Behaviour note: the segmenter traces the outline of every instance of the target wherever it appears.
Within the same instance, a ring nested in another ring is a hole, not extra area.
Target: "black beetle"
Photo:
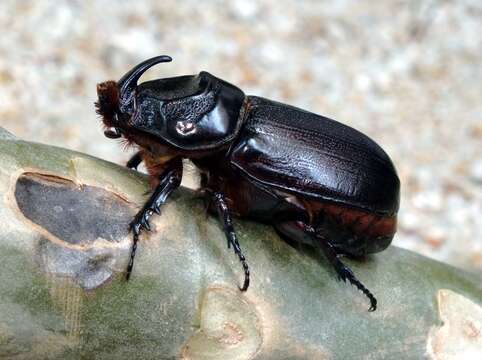
[[[387,154],[370,138],[356,130],[328,118],[284,104],[255,96],[247,96],[237,87],[206,72],[193,75],[159,79],[137,84],[139,78],[148,69],[158,63],[171,61],[171,57],[163,55],[146,60],[135,67],[118,81],[108,81],[97,85],[98,100],[95,105],[106,127],[105,136],[112,138],[124,137],[128,143],[136,144],[140,150],[127,163],[128,167],[135,168],[144,160],[155,190],[131,223],[134,240],[126,277],[130,277],[139,235],[142,229],[150,230],[149,219],[153,212],[160,213],[160,207],[181,182],[183,157],[189,159],[199,168],[201,175],[201,187],[208,198],[209,209],[217,212],[228,241],[228,247],[232,246],[244,269],[245,279],[241,290],[245,291],[249,285],[249,269],[236,237],[231,216],[247,217],[272,224],[281,235],[289,239],[309,244],[321,250],[343,281],[347,280],[363,292],[371,302],[370,310],[376,310],[377,301],[371,293],[339,259],[339,254],[357,257],[381,251],[390,244],[396,230],[400,183],[395,168]]]

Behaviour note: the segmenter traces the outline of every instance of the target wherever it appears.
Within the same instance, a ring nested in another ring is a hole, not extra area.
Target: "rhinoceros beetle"
[[[209,209],[218,215],[228,242],[228,247],[232,246],[244,269],[244,283],[240,290],[245,291],[249,287],[250,272],[233,227],[232,216],[245,217],[272,224],[283,237],[316,247],[331,263],[340,279],[351,282],[369,298],[371,311],[376,310],[377,300],[372,294],[339,259],[339,254],[356,257],[381,251],[390,244],[396,230],[400,183],[395,168],[387,154],[370,138],[354,129],[328,118],[291,106],[256,96],[247,96],[237,87],[206,72],[193,75],[172,77],[137,83],[141,75],[155,64],[172,61],[170,57],[164,55],[151,58],[134,67],[117,82],[109,81],[98,84],[96,108],[106,128],[105,135],[110,138],[122,138],[138,147],[138,151],[127,163],[128,168],[136,168],[143,160],[155,190],[129,226],[134,238],[126,276],[128,280],[131,273],[138,240],[142,230],[150,230],[149,219],[154,212],[159,214],[161,206],[172,192],[180,185],[182,176],[182,159],[190,159],[201,172],[201,187],[208,199]]]

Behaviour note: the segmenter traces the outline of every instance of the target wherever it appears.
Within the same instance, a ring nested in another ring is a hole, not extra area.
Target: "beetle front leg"
[[[128,161],[126,164],[126,167],[132,169],[137,170],[137,168],[142,161],[142,159],[141,152],[139,151],[133,155]]]
[[[177,159],[167,164],[166,168],[159,177],[159,183],[151,196],[140,211],[136,215],[130,225],[130,228],[133,233],[133,243],[129,262],[126,273],[126,280],[129,280],[132,271],[137,245],[142,228],[150,232],[149,218],[154,213],[160,214],[160,207],[164,204],[171,193],[180,186],[182,178],[182,161]]]
[[[240,246],[235,233],[231,216],[229,212],[229,209],[224,196],[221,192],[215,192],[212,196],[213,201],[216,207],[219,218],[223,225],[224,230],[228,243],[228,249],[232,245],[235,253],[238,257],[243,267],[245,277],[243,285],[240,289],[241,291],[245,291],[248,289],[250,281],[250,274],[248,265],[244,256],[241,251]]]

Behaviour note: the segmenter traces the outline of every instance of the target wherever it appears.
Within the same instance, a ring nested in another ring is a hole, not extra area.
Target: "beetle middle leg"
[[[276,229],[283,235],[291,239],[310,244],[321,251],[334,268],[340,280],[347,281],[347,280],[361,291],[370,301],[370,306],[369,311],[374,311],[377,307],[377,301],[373,294],[357,279],[352,270],[341,261],[337,252],[333,245],[326,239],[311,225],[307,225],[305,221],[301,220],[290,220],[280,217],[276,220],[275,225]]]
[[[244,256],[242,253],[236,234],[234,230],[232,219],[229,210],[224,194],[220,192],[214,192],[212,195],[212,200],[217,210],[218,216],[223,225],[224,230],[227,240],[229,249],[232,245],[235,253],[238,257],[243,267],[245,279],[243,285],[240,289],[241,291],[245,291],[248,289],[250,280],[250,274],[248,265]]]
[[[160,207],[164,204],[171,193],[180,186],[182,178],[182,161],[177,159],[166,164],[166,167],[159,177],[159,182],[157,186],[149,199],[142,208],[136,215],[130,225],[130,228],[133,233],[133,243],[129,262],[126,273],[126,280],[129,280],[131,274],[140,233],[142,229],[150,231],[149,218],[154,213],[160,214]]]

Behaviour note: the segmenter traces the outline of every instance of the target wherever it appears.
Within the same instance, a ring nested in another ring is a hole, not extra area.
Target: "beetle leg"
[[[324,254],[334,268],[340,280],[347,281],[347,280],[364,294],[370,301],[370,306],[369,311],[375,311],[377,307],[377,301],[373,294],[357,279],[352,270],[340,261],[339,256],[332,244],[324,238],[320,237],[316,234],[316,230],[310,226],[306,226],[305,231],[310,234],[313,238],[313,242]]]
[[[169,165],[159,177],[159,183],[149,199],[142,208],[136,215],[130,225],[130,228],[133,233],[133,243],[129,262],[126,273],[126,280],[129,280],[132,271],[134,259],[140,234],[142,229],[150,231],[149,218],[154,213],[160,214],[160,207],[164,204],[171,193],[180,186],[182,175],[182,161],[172,161]]]
[[[136,153],[127,161],[126,166],[127,167],[131,169],[137,170],[137,168],[142,161],[142,159],[140,151]]]
[[[340,280],[347,281],[347,280],[361,291],[370,301],[370,311],[376,310],[377,304],[377,300],[373,295],[355,276],[351,269],[342,263],[336,250],[331,243],[317,233],[316,229],[311,226],[307,225],[305,221],[301,220],[292,220],[297,218],[302,219],[306,217],[301,214],[297,216],[289,213],[285,215],[279,214],[275,222],[275,227],[283,236],[301,243],[307,243],[319,249],[325,256],[334,268]]]
[[[213,200],[216,206],[219,218],[223,225],[224,230],[228,243],[228,249],[232,245],[235,253],[238,257],[243,267],[245,277],[243,286],[239,288],[241,291],[245,291],[248,289],[250,280],[250,274],[248,265],[244,256],[242,253],[236,234],[234,230],[232,220],[227,203],[223,194],[219,192],[215,192],[212,197]]]

